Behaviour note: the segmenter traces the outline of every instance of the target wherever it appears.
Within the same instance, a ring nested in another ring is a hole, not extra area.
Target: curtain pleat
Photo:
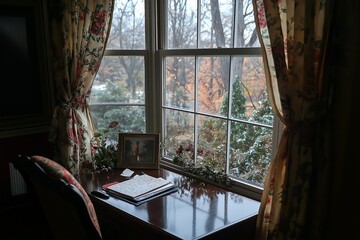
[[[83,162],[91,162],[91,147],[90,142],[94,133],[94,129],[88,103],[91,88],[102,59],[110,29],[114,4],[114,0],[54,0],[50,2],[50,28],[52,49],[53,67],[53,71],[57,100],[57,105],[54,111],[52,127],[49,138],[55,145],[56,150],[54,160],[60,163],[68,169],[74,175],[79,173]]]
[[[277,153],[271,164],[264,187],[257,223],[257,239],[314,239],[320,235],[325,206],[321,208],[315,208],[313,204],[329,194],[328,187],[325,180],[328,176],[329,170],[329,156],[325,153],[329,152],[328,133],[329,133],[327,120],[331,98],[331,85],[330,78],[323,74],[326,60],[327,42],[331,16],[332,0],[307,0],[303,1],[287,0],[277,1],[253,0],[256,23],[261,45],[263,50],[263,57],[270,99],[274,112],[281,120],[285,127]]]

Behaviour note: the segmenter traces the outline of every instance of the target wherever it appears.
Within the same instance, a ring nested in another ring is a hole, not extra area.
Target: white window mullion
[[[197,34],[196,32],[197,36],[197,44],[196,48],[199,48],[200,44],[200,37],[201,27],[201,23],[200,18],[201,20],[201,0],[197,0]]]
[[[228,98],[228,102],[227,125],[227,131],[226,150],[226,163],[225,172],[228,173],[229,173],[230,169],[229,170],[230,164],[231,163],[229,163],[231,155],[230,154],[230,146],[231,140],[230,142],[231,130],[231,121],[230,121],[232,109],[232,101],[233,83],[232,79],[234,78],[233,73],[233,69],[232,71],[233,65],[233,58],[234,57],[230,56],[229,65],[230,70],[229,71],[229,81]]]
[[[158,17],[159,22],[156,23],[156,26],[159,26],[159,29],[157,29],[157,32],[160,39],[158,39],[158,47],[161,49],[167,49],[168,47],[168,31],[165,29],[168,29],[168,20],[167,22],[168,16],[168,0],[162,0],[158,1],[160,2],[159,6],[157,6],[157,9],[159,9],[159,19]]]
[[[196,163],[197,156],[198,140],[198,113],[197,115],[198,109],[198,70],[199,66],[198,65],[198,56],[195,56],[195,67],[194,84],[195,84],[194,89],[195,89],[194,94],[194,162]]]
[[[235,48],[235,43],[237,39],[236,40],[237,34],[237,24],[238,12],[235,10],[238,9],[237,6],[239,3],[239,1],[235,1],[233,11],[233,16],[232,33],[233,33],[232,38],[232,48]]]

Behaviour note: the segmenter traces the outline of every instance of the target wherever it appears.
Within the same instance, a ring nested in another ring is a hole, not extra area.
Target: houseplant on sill
[[[118,133],[119,122],[113,120],[108,126],[108,127],[104,129],[100,129],[100,130],[94,133],[94,136],[91,141],[92,153],[92,159],[93,159],[92,163],[86,162],[84,168],[85,168],[91,171],[107,171],[112,170],[116,168],[117,162],[117,141],[110,138],[110,136]]]
[[[226,174],[224,172],[215,170],[216,168],[216,161],[209,159],[205,161],[201,161],[203,164],[195,164],[192,159],[194,158],[194,148],[192,144],[189,144],[185,149],[182,145],[176,150],[176,154],[172,162],[181,167],[184,172],[192,174],[205,179],[212,182],[229,187],[232,185],[232,181],[230,177]],[[197,149],[197,157],[202,157],[203,153],[203,149]]]

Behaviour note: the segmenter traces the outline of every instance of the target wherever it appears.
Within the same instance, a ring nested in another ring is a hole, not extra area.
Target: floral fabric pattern
[[[79,189],[86,204],[89,215],[100,236],[101,236],[101,232],[96,213],[93,205],[89,197],[86,192],[80,184],[73,176],[73,175],[62,166],[54,161],[44,157],[40,156],[32,156],[31,159],[32,161],[37,163],[45,170],[48,175],[56,179],[62,179],[67,183],[73,185]]]
[[[321,194],[316,193],[315,187],[326,185],[322,178],[326,173],[326,157],[324,153],[327,152],[326,138],[324,128],[323,120],[328,112],[331,100],[330,87],[331,83],[324,76],[327,33],[329,31],[332,1],[328,0],[301,1],[289,0],[272,1],[264,0],[253,0],[256,23],[262,49],[266,76],[270,99],[273,109],[285,127],[276,155],[271,164],[265,184],[257,222],[257,239],[306,239],[310,236],[315,237],[320,228],[315,220],[321,215],[321,207],[309,214],[304,213],[310,208],[309,203]]]
[[[56,154],[54,160],[64,166],[74,175],[79,173],[82,167],[82,161],[92,161],[91,156],[91,147],[90,142],[94,133],[93,122],[92,124],[88,103],[91,88],[96,74],[100,65],[109,33],[112,17],[114,0],[60,0],[62,1],[52,0],[50,3],[50,26],[52,45],[52,50],[54,79],[57,96],[57,105],[54,111],[53,117],[52,128],[48,139],[56,145]]]

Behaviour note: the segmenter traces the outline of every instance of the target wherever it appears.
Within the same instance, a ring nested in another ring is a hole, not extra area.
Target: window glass
[[[194,124],[195,118],[193,113],[185,112],[176,110],[164,109],[163,112],[164,118],[165,120],[163,124],[166,128],[164,131],[166,137],[164,138],[163,142],[163,146],[164,156],[172,158],[176,155],[176,150],[181,145],[184,147],[194,144]]]
[[[164,97],[166,105],[178,108],[192,110],[194,109],[194,87],[195,79],[195,57],[165,57],[165,77],[164,91],[165,95]]]
[[[208,0],[201,0],[201,9],[200,14],[201,18],[200,25],[200,35],[199,48],[224,48],[233,46],[232,42],[233,38],[233,31],[232,24],[234,12],[233,10],[234,8],[232,0],[220,0],[216,1]]]
[[[197,151],[198,155],[196,160],[196,164],[201,165],[206,165],[211,166],[213,171],[221,171],[226,172],[226,165],[227,129],[227,120],[221,119],[199,115],[197,118],[198,133],[197,140]]]
[[[91,98],[90,96],[91,103],[140,103],[145,104],[145,90],[144,73],[145,69],[144,64],[144,57],[140,56],[105,56],[103,59],[93,84]]]
[[[224,98],[227,96],[229,83],[229,63],[230,65],[229,57],[219,56],[208,56],[204,57],[198,57],[197,92],[197,104],[199,112],[217,115],[228,115],[224,112],[220,109],[224,106],[228,105]]]
[[[211,0],[200,0],[200,6],[197,5],[198,1],[172,0],[168,0],[167,11],[167,49],[214,48],[250,47],[260,47],[255,28],[255,22],[253,14],[252,1],[247,1],[219,0],[215,1]]]
[[[197,8],[196,1],[192,0],[191,1],[177,0],[169,0],[167,6],[167,14],[168,18],[166,20],[168,28],[167,29],[167,45],[169,49],[175,49],[179,48],[182,49],[197,48]]]
[[[106,48],[110,50],[111,49],[126,49],[130,50],[139,49],[145,49],[145,8],[144,1],[138,0],[116,0],[115,3],[113,15],[112,24],[110,31],[110,35],[107,44]]]
[[[273,126],[274,117],[269,103],[260,46],[258,41],[253,14],[252,1],[212,0],[191,1],[181,0],[167,0],[167,7],[165,36],[168,40],[162,55],[165,60],[164,88],[166,92],[163,101],[163,114],[165,115],[162,134],[165,140],[165,147],[164,156],[172,159],[180,148],[188,149],[191,153],[193,163],[197,167],[205,166],[209,169],[227,174],[235,179],[258,186],[262,187],[271,158]]]
[[[145,4],[143,0],[116,0],[115,3],[111,29],[103,59],[93,83],[90,96],[90,108],[92,115],[94,125],[97,130],[106,129],[111,122],[115,121],[119,122],[118,130],[122,132],[146,132],[146,91],[145,87],[147,79],[145,70],[147,53],[146,49],[145,32]],[[118,136],[109,136],[116,141]]]

